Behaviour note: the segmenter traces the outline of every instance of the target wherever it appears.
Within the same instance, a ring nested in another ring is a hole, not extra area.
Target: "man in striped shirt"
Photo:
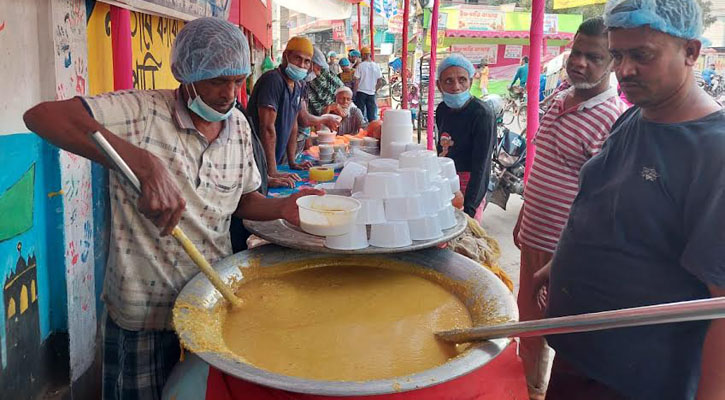
[[[565,90],[556,97],[544,117],[535,138],[536,156],[525,191],[525,201],[513,237],[521,249],[520,288],[518,299],[521,320],[543,319],[544,308],[537,299],[542,283],[534,283],[534,274],[550,261],[569,215],[569,211],[578,191],[579,172],[584,163],[599,152],[613,124],[627,108],[618,97],[616,88],[609,85],[612,60],[608,50],[608,37],[603,21],[601,17],[587,20],[578,29],[566,67],[567,72],[572,88]],[[552,351],[541,338],[521,339],[520,353],[524,362],[531,399],[543,399],[553,358]]]

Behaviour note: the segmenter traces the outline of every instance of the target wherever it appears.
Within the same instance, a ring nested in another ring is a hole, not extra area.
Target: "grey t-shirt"
[[[550,283],[550,302],[547,316],[551,317],[705,298],[710,297],[707,284],[725,288],[725,122],[725,112],[719,111],[696,121],[676,124],[659,124],[644,120],[638,107],[626,112],[613,126],[611,135],[600,154],[592,158],[582,169],[579,192],[554,257]],[[565,335],[554,335],[547,338],[557,354],[591,377],[634,399],[694,399],[699,379],[703,344],[709,322],[689,322]]]

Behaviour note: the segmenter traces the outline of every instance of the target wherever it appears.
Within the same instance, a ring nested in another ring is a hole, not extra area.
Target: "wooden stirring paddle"
[[[179,243],[188,255],[209,280],[212,284],[233,307],[241,307],[242,301],[233,292],[230,287],[223,282],[218,274],[190,240],[184,233],[180,227],[176,226],[172,230],[171,234]],[[98,146],[108,159],[139,193],[141,193],[141,187],[140,182],[136,176],[130,168],[111,145],[100,132],[96,131],[91,136]]]
[[[509,337],[526,337],[594,331],[608,329],[679,322],[725,318],[725,297],[714,298],[623,309],[610,311],[512,323],[493,326],[481,326],[468,329],[463,329],[440,332],[435,333],[437,337],[448,342],[462,343]]]

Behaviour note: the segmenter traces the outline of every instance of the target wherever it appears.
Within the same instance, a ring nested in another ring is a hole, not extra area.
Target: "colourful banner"
[[[485,31],[504,31],[504,12],[488,10],[475,7],[465,6],[461,6],[458,17],[458,30]]]
[[[460,53],[470,61],[475,64],[480,63],[483,59],[491,65],[497,64],[498,45],[494,44],[476,44],[472,45],[463,44],[459,45],[451,45],[451,52]]]
[[[403,14],[397,14],[389,19],[388,22],[388,32],[394,34],[401,34],[403,30]]]
[[[131,25],[133,60],[132,69],[134,88],[139,89],[175,89],[179,84],[171,73],[171,48],[178,32],[184,26],[183,21],[134,12],[131,16]]]
[[[554,0],[553,9],[561,9],[579,7],[597,4],[602,4],[606,3],[606,0]]]

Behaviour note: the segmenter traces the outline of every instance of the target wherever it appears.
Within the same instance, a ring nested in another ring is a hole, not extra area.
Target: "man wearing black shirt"
[[[483,102],[471,96],[470,87],[475,70],[471,62],[459,54],[453,54],[442,61],[438,74],[437,85],[443,96],[443,102],[436,108],[436,124],[441,135],[441,140],[438,146],[442,156],[453,158],[461,180],[461,189],[464,194],[464,212],[480,222],[483,210],[483,201],[487,190],[491,168],[491,156],[495,142],[495,117],[493,111]]]

